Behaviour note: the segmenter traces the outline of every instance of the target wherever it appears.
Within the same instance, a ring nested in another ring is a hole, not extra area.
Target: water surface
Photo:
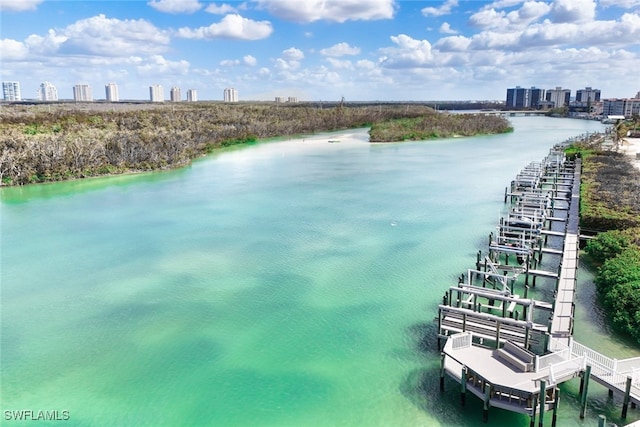
[[[445,290],[474,262],[476,252],[485,247],[502,211],[504,189],[523,166],[546,155],[553,144],[583,132],[602,129],[598,122],[518,116],[511,134],[425,142],[368,144],[366,129],[267,143],[218,153],[177,171],[1,189],[1,233],[1,410],[69,410],[71,425],[364,426],[481,426],[481,403],[471,397],[465,410],[459,409],[457,388],[451,380],[442,396],[438,391],[439,360],[435,341],[437,306]],[[639,352],[612,335],[593,298],[592,273],[585,271],[580,280],[577,339],[619,359]],[[586,421],[578,421],[577,381],[564,386],[560,425],[596,425],[599,412],[614,420],[620,410],[595,383],[590,386],[590,412]],[[493,409],[489,417],[494,425],[528,426],[527,418]]]

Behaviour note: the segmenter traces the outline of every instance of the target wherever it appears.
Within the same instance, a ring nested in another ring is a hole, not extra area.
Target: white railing
[[[585,357],[576,358],[572,359],[561,362],[555,364],[549,365],[549,376],[550,384],[556,384],[559,379],[564,375],[574,375],[583,368]]]
[[[603,355],[579,343],[574,341],[572,344],[572,354],[577,357],[584,356],[586,357],[586,363],[591,365],[595,364],[602,368],[608,369],[612,373],[616,371],[616,360]]]
[[[538,372],[543,369],[548,367],[550,368],[554,365],[568,361],[571,359],[571,352],[567,347],[566,349],[558,351],[542,356],[536,356],[536,364],[535,371]]]
[[[448,340],[451,340],[451,350],[457,350],[465,348],[468,348],[472,346],[472,334],[469,332],[464,332],[456,334],[450,336]]]

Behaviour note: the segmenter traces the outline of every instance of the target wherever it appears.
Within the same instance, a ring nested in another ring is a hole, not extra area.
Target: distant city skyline
[[[49,81],[58,88],[60,99],[73,99],[72,86],[81,81],[96,88],[113,81],[119,85],[120,99],[147,99],[150,84],[195,89],[202,100],[218,100],[224,88],[235,87],[243,100],[273,100],[282,94],[307,101],[330,100],[364,101],[479,100],[503,99],[504,89],[528,82],[542,88],[600,87],[603,97],[630,97],[639,90],[640,38],[640,0],[503,0],[487,1],[435,0],[431,1],[369,0],[252,0],[245,2],[207,2],[196,0],[134,0],[124,3],[100,0],[86,2],[42,0],[3,0],[0,4],[2,63],[0,67],[2,81],[20,81],[24,98],[31,98],[42,81]]]

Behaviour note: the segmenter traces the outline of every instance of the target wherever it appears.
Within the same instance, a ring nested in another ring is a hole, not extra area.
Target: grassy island
[[[434,110],[420,117],[394,119],[373,123],[370,132],[370,142],[385,142],[415,140],[424,140],[464,136],[472,136],[484,134],[493,134],[509,132],[513,130],[508,120],[499,115],[471,114],[459,114],[439,113]]]
[[[506,131],[508,121],[495,117],[440,114],[425,105],[396,103],[349,104],[345,103],[299,104],[201,102],[197,103],[140,103],[87,103],[9,104],[0,109],[0,182],[4,185],[20,185],[104,175],[174,168],[188,164],[191,160],[223,147],[252,143],[259,139],[298,135],[360,127],[374,127],[372,141],[407,139],[388,132],[388,138],[379,132],[398,122],[416,138],[423,134],[427,138]]]

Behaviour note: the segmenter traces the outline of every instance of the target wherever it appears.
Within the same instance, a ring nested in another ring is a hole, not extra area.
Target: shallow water
[[[484,249],[503,208],[504,188],[523,166],[546,155],[552,145],[574,135],[603,128],[598,122],[517,116],[512,134],[423,142],[369,145],[365,129],[266,143],[219,153],[178,171],[1,189],[1,302],[1,410],[68,410],[72,425],[357,426],[481,426],[481,403],[472,397],[461,411],[457,388],[451,380],[444,395],[438,392],[439,357],[436,351],[434,318],[443,292],[474,262],[477,250]],[[591,272],[580,271],[576,339],[614,357],[628,357],[640,351],[612,335],[592,296]],[[588,419],[579,421],[576,380],[564,386],[559,425],[596,425],[599,412],[615,422],[620,413],[620,402],[607,400],[606,391],[591,383]],[[491,425],[528,426],[529,418],[494,409],[490,413]],[[629,420],[640,418],[639,410],[630,410]]]

